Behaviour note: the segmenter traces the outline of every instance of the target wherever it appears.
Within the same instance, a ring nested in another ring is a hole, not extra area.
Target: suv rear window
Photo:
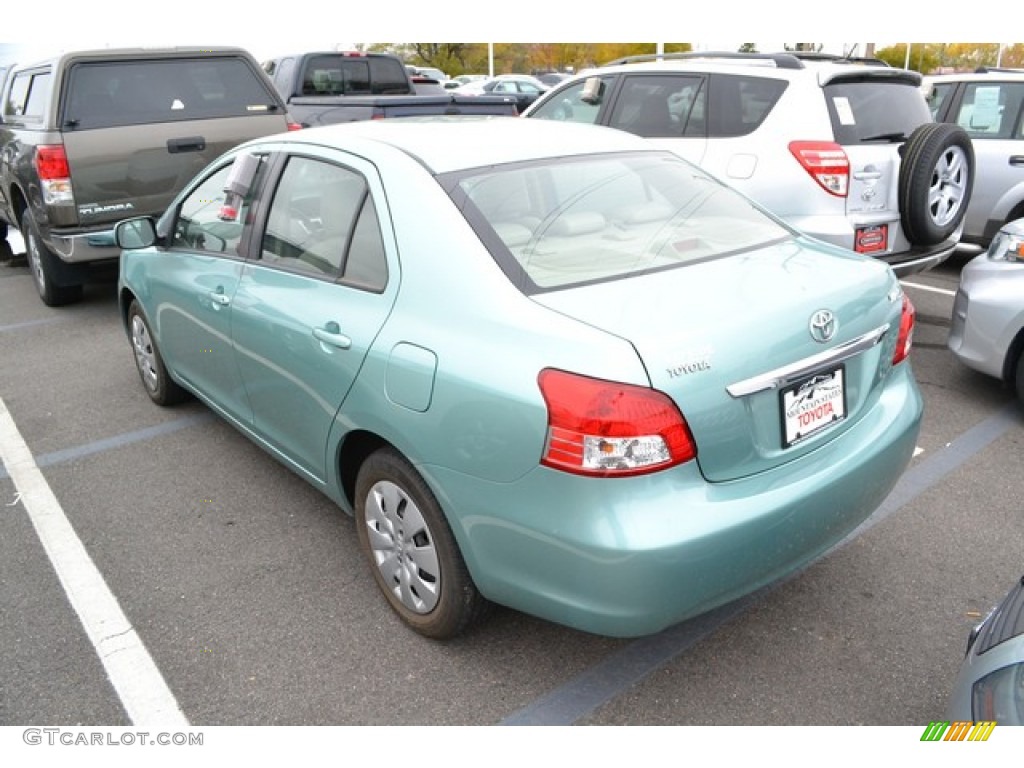
[[[66,128],[77,130],[118,126],[240,116],[269,111],[279,102],[255,71],[243,60],[235,58],[168,59],[78,63],[71,67],[62,122]]]
[[[932,115],[923,96],[918,88],[907,83],[882,81],[877,79],[833,83],[826,86],[824,91],[836,141],[843,146],[870,141],[896,141],[901,137],[909,137],[913,130],[924,123],[932,122]]]

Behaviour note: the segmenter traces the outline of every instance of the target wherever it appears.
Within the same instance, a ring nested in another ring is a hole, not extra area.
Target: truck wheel
[[[28,265],[39,295],[43,302],[49,306],[59,306],[79,301],[82,296],[82,284],[57,285],[58,273],[57,257],[44,243],[28,209],[22,215],[22,234],[25,244]]]
[[[937,244],[950,237],[960,225],[966,213],[972,189],[975,163],[972,143],[966,132],[959,126],[946,123],[928,123],[918,127],[903,146],[899,183],[899,204],[903,232],[912,243],[925,246]]]

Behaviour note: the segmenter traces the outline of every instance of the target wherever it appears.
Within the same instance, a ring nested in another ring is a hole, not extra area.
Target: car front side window
[[[242,196],[240,201],[229,200],[226,190],[234,161],[219,168],[196,187],[181,203],[172,233],[170,247],[239,256],[244,227],[248,222],[252,199],[251,193]],[[256,186],[255,181],[249,189]]]
[[[602,77],[600,89],[587,90],[587,80],[582,80],[560,90],[549,98],[532,113],[531,117],[591,124],[596,124],[601,107],[601,97],[610,92],[613,81],[611,77]],[[586,93],[595,95],[584,96]]]

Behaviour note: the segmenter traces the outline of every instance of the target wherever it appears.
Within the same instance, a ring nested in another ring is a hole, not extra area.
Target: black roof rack
[[[859,64],[873,66],[891,67],[889,63],[875,57],[866,57],[842,55],[808,51],[792,51],[787,53],[801,60],[812,61],[823,61],[842,64]]]
[[[773,53],[769,54],[736,52],[732,51],[716,52],[692,52],[688,52],[635,55],[619,58],[605,64],[604,66],[610,66],[630,63],[677,59],[726,59],[742,61],[772,61],[777,68],[792,69],[803,69],[804,65],[793,53]]]
[[[1024,69],[1018,68],[991,67],[982,65],[976,68],[975,73],[1013,73],[1024,74]]]

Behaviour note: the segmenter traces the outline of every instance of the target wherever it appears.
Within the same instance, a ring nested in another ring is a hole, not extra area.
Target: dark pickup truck
[[[21,230],[30,271],[42,302],[53,307],[80,299],[84,284],[116,265],[120,252],[113,239],[113,226],[124,217],[161,214],[184,185],[214,158],[243,141],[299,127],[289,124],[284,104],[251,54],[239,47],[211,48],[161,48],[72,51],[32,64],[15,66],[7,75],[0,97],[0,240],[13,228]]]
[[[291,119],[306,127],[369,119],[431,115],[518,115],[514,98],[503,96],[478,96],[452,93],[438,94],[418,94],[406,68],[400,59],[392,54],[355,52],[310,52],[275,58],[264,62],[263,67],[286,104]]]

